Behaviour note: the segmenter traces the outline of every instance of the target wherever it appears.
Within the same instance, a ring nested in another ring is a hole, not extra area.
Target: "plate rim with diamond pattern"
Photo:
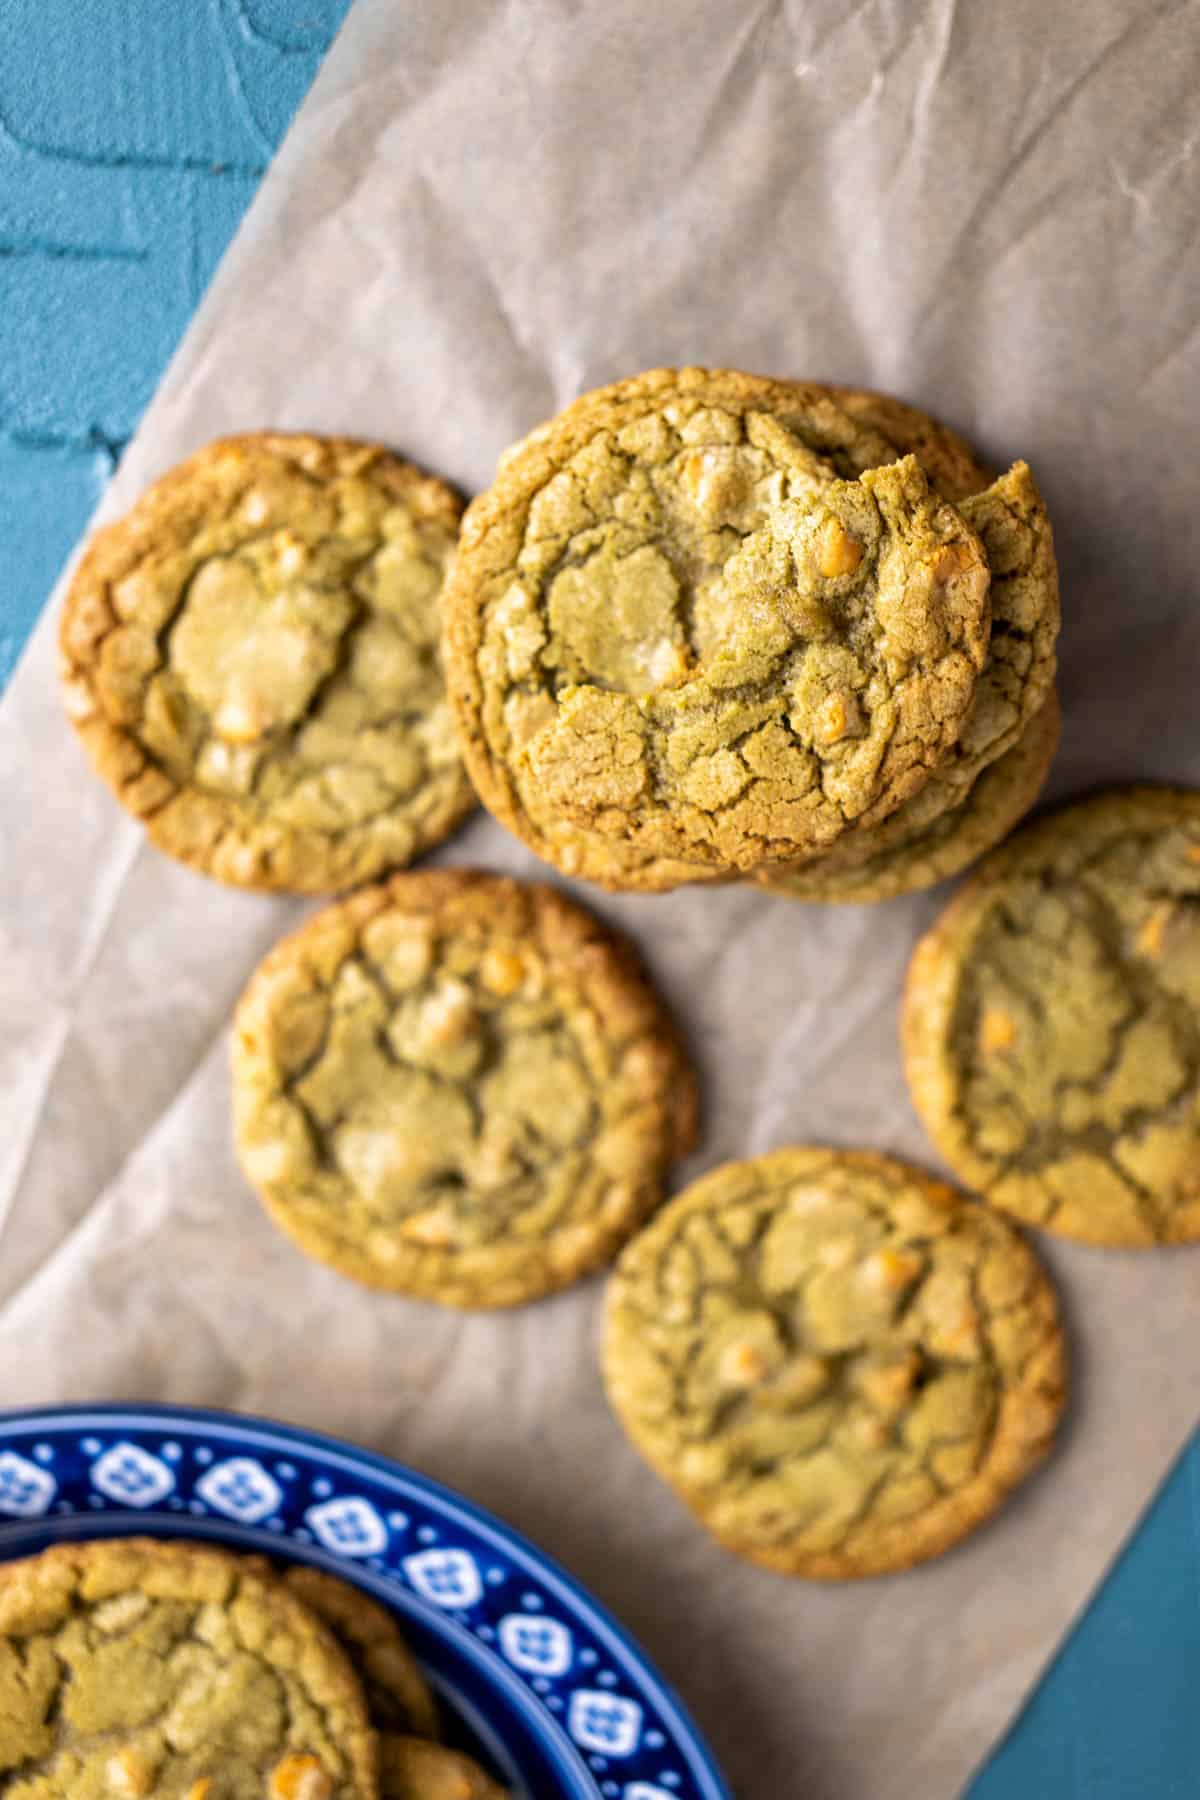
[[[733,1800],[711,1754],[679,1700],[623,1627],[570,1574],[517,1531],[457,1492],[385,1456],[305,1428],[215,1409],[98,1403],[0,1410],[0,1561],[25,1556],[55,1542],[119,1535],[181,1537],[293,1558],[340,1575],[395,1609],[438,1689],[521,1800]],[[517,1625],[529,1621],[552,1630],[537,1657],[522,1651]],[[438,1592],[433,1556],[451,1557],[452,1587]],[[609,1736],[602,1744],[597,1711],[607,1708]]]

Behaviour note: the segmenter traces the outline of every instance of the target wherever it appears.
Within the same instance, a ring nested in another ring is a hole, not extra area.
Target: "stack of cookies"
[[[1011,1218],[1096,1243],[1145,1245],[1200,1237],[1200,799],[1160,790],[1109,795],[1032,826],[988,858],[913,958],[904,1041],[914,1100],[939,1149],[984,1205],[891,1158],[803,1145],[716,1170],[663,1207],[674,1166],[695,1144],[697,1084],[684,1044],[630,944],[556,889],[465,869],[395,872],[446,834],[480,796],[543,860],[612,889],[654,890],[740,880],[798,900],[883,900],[955,874],[1004,837],[1036,799],[1057,743],[1058,588],[1051,525],[1025,463],[994,479],[961,438],[898,400],[811,384],[691,369],[655,371],[585,396],[504,456],[494,485],[466,511],[439,481],[366,444],[266,434],[215,444],[169,475],[88,549],[69,595],[62,632],[67,703],[97,766],[162,847],[225,881],[314,893],[357,886],[276,947],[251,979],[234,1022],[234,1115],[239,1158],[271,1215],[302,1249],[362,1284],[461,1307],[532,1302],[621,1255],[609,1294],[603,1369],[628,1435],[725,1545],[771,1568],[823,1578],[877,1574],[937,1554],[985,1519],[1049,1449],[1066,1395],[1066,1358],[1054,1289]]]
[[[15,1800],[94,1795],[136,1800],[153,1795],[198,1800],[504,1800],[500,1789],[469,1757],[438,1744],[438,1714],[429,1689],[391,1614],[358,1589],[318,1570],[297,1566],[277,1572],[267,1560],[180,1541],[113,1539],[57,1546],[33,1558],[0,1566],[0,1781]]]
[[[879,899],[942,879],[1003,835],[1037,795],[1059,730],[1053,692],[1059,601],[1052,533],[1038,489],[1024,462],[994,482],[963,441],[914,410],[883,397],[712,370],[656,371],[585,396],[504,456],[494,486],[470,506],[444,601],[447,674],[469,773],[487,806],[548,862],[609,887],[651,890],[751,876],[774,892],[810,899]]]
[[[448,487],[374,445],[265,432],[212,444],[163,478],[119,524],[97,534],[72,583],[61,631],[66,702],[96,766],[162,847],[208,873],[241,885],[314,893],[345,888],[402,866],[446,836],[471,808],[474,793],[547,862],[610,888],[653,890],[750,876],[772,892],[810,900],[883,899],[955,873],[1008,831],[1037,795],[1058,739],[1054,678],[1060,603],[1051,529],[1034,479],[1023,462],[995,480],[960,437],[913,408],[883,396],[716,370],[655,371],[585,396],[504,456],[495,484],[469,507],[455,551],[461,505]]]

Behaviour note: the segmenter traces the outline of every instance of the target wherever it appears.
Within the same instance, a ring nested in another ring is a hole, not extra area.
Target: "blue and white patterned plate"
[[[54,1541],[120,1534],[191,1537],[318,1565],[356,1583],[393,1608],[440,1697],[452,1736],[525,1800],[732,1800],[714,1761],[680,1704],[631,1639],[581,1587],[519,1535],[456,1494],[389,1460],[319,1435],[243,1416],[180,1408],[117,1405],[0,1413],[0,1561],[31,1553]]]

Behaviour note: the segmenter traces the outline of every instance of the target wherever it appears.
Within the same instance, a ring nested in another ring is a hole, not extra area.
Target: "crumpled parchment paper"
[[[690,360],[885,385],[946,414],[998,461],[1028,456],[1053,508],[1063,568],[1065,739],[1053,785],[1060,795],[1113,776],[1200,780],[1200,508],[1196,504],[1200,281],[1194,224],[1200,34],[1192,8],[1098,0],[1080,8],[792,0],[756,6],[551,0],[359,1],[119,472],[103,511],[121,510],[149,478],[217,432],[268,425],[375,435],[473,490],[486,483],[501,447],[584,388],[658,362]],[[960,1791],[1090,1593],[1194,1422],[1200,1342],[1200,1253],[1115,1254],[1048,1245],[1070,1315],[1079,1384],[1062,1450],[998,1523],[942,1562],[897,1578],[823,1589],[759,1573],[715,1549],[628,1449],[604,1405],[596,1367],[598,1282],[512,1316],[464,1317],[360,1290],[302,1259],[265,1220],[230,1155],[225,1036],[232,1004],[255,960],[298,915],[297,906],[221,889],[156,855],[86,771],[53,688],[53,606],[0,709],[0,1404],[133,1396],[261,1410],[394,1452],[510,1517],[592,1584],[643,1639],[710,1733],[743,1800],[936,1800]],[[907,1100],[895,1043],[898,990],[909,949],[940,895],[869,909],[814,909],[735,889],[591,901],[636,936],[688,1029],[708,1090],[703,1148],[686,1172],[792,1140],[860,1141],[932,1161]],[[448,857],[533,874],[532,858],[482,818],[451,844]]]

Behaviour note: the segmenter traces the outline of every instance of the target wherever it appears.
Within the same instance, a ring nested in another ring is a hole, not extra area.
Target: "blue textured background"
[[[0,580],[0,686],[73,545],[343,16],[350,0],[0,0],[0,480],[7,558]],[[1200,1793],[1200,1446],[1192,1444],[1139,1534],[1055,1664],[1014,1733],[972,1789],[972,1800],[1190,1800]],[[1013,1569],[1013,1606],[1038,1570]]]

